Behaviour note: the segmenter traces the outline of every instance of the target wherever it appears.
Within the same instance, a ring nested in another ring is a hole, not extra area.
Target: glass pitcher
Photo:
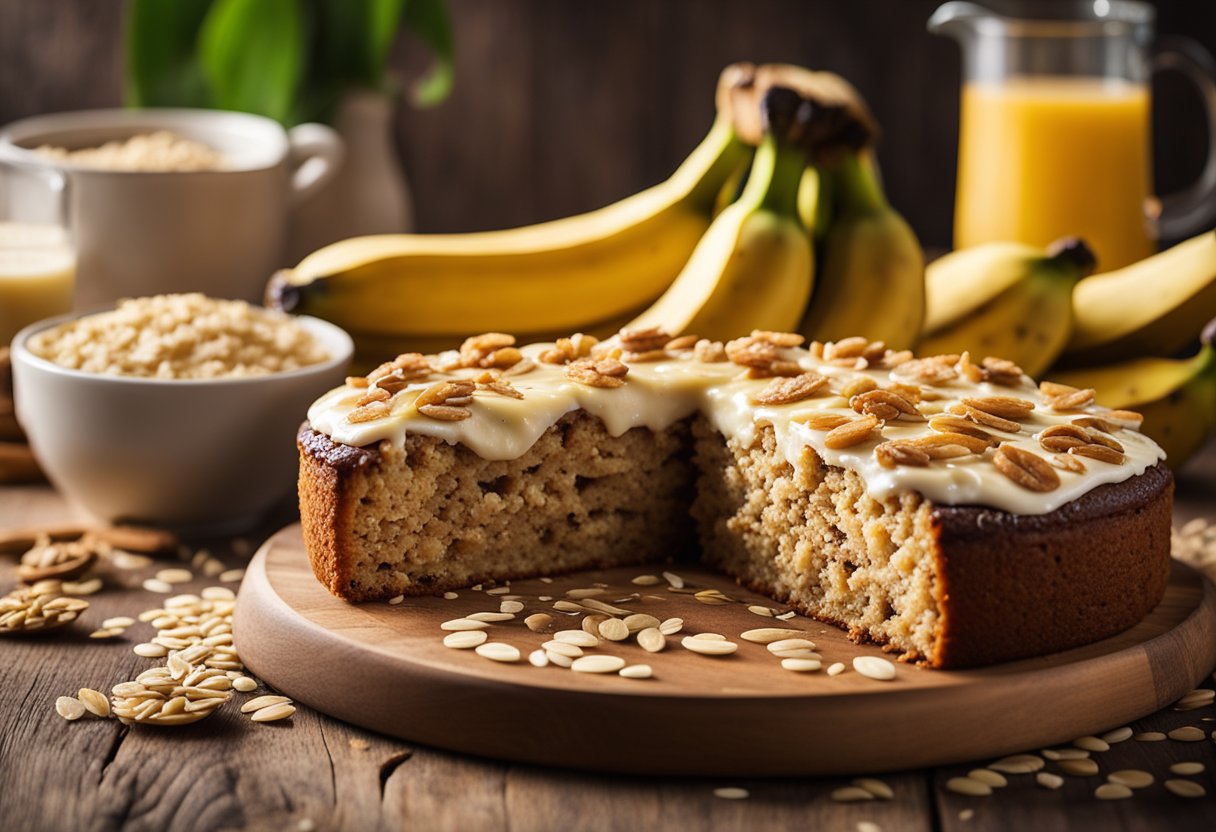
[[[0,161],[0,347],[7,346],[19,330],[36,321],[72,311],[77,257],[67,228],[65,201],[66,179],[57,171]]]
[[[929,31],[958,39],[963,51],[963,79],[954,236],[956,249],[998,239],[1045,245],[1065,235],[1081,236],[1097,252],[1099,270],[1118,268],[1154,253],[1159,238],[1177,239],[1199,232],[1216,212],[1216,154],[1209,145],[1206,168],[1198,181],[1186,191],[1159,199],[1152,198],[1150,77],[1153,69],[1173,69],[1188,75],[1203,95],[1210,128],[1216,128],[1216,86],[1212,58],[1195,41],[1172,38],[1168,50],[1151,51],[1154,10],[1148,3],[1119,0],[1052,0],[1001,4],[995,10],[969,2],[948,2],[937,9],[928,22]],[[1200,134],[1183,137],[1186,141],[1203,141]]]

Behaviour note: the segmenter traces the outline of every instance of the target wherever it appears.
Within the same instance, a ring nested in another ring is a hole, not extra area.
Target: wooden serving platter
[[[235,617],[235,645],[251,670],[273,686],[315,709],[369,729],[449,750],[526,763],[638,774],[782,776],[863,773],[915,768],[1031,750],[1116,727],[1163,707],[1191,689],[1216,663],[1216,588],[1185,566],[1176,565],[1163,601],[1139,626],[1100,643],[1042,658],[968,671],[931,671],[896,662],[896,679],[885,683],[862,677],[850,665],[856,655],[883,655],[879,648],[854,644],[839,630],[802,617],[780,622],[748,611],[749,603],[785,609],[693,564],[674,567],[692,589],[716,588],[741,603],[709,605],[659,586],[635,586],[630,579],[672,567],[655,564],[511,583],[510,592],[526,604],[516,620],[490,625],[489,638],[519,647],[523,660],[509,665],[443,646],[440,622],[481,611],[498,611],[501,596],[463,589],[457,599],[407,598],[402,604],[348,604],[329,595],[310,572],[298,525],[272,536],[253,559],[241,589]],[[529,631],[521,620],[533,611],[554,614],[554,629],[579,629],[580,616],[565,618],[537,596],[564,597],[566,590],[598,583],[609,585],[601,599],[610,603],[639,591],[641,598],[618,605],[662,619],[683,617],[685,628],[658,654],[645,653],[634,641],[606,642],[594,650],[652,666],[654,678],[641,680],[530,666],[525,657],[551,636]],[[744,629],[788,626],[816,642],[825,667],[839,660],[849,666],[841,676],[785,671],[764,646],[737,638]],[[732,657],[706,657],[680,647],[681,637],[702,632],[722,633],[740,645]]]

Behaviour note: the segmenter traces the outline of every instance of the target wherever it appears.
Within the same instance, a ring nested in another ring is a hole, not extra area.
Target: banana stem
[[[1055,241],[1048,249],[1045,263],[1050,265],[1051,269],[1062,274],[1069,279],[1078,280],[1092,274],[1096,264],[1096,258],[1086,243],[1079,238],[1069,237]]]
[[[868,159],[863,157],[864,152],[849,152],[826,174],[832,178],[834,189],[834,212],[838,214],[867,213],[881,211],[888,208],[888,202],[875,176]],[[826,172],[821,169],[821,176]]]
[[[753,208],[762,208],[787,216],[797,216],[799,187],[806,164],[805,156],[801,149],[780,143],[771,133],[766,133],[754,156],[751,172],[739,202]]]
[[[690,179],[690,201],[707,212],[712,208],[723,185],[750,153],[750,148],[741,141],[729,121],[719,117],[702,141],[690,154],[672,176],[673,180]]]

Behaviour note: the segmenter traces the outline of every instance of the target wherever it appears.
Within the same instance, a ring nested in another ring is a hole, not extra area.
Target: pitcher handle
[[[345,145],[339,134],[328,126],[317,123],[306,123],[295,126],[288,131],[290,152],[292,203],[298,204],[322,188],[338,171],[343,163],[345,155]]]
[[[1153,71],[1176,71],[1187,77],[1195,86],[1203,99],[1209,134],[1209,145],[1205,166],[1199,178],[1188,187],[1175,193],[1159,197],[1159,204],[1155,211],[1150,211],[1149,221],[1156,221],[1158,239],[1172,240],[1189,237],[1205,229],[1216,215],[1216,61],[1208,51],[1196,41],[1182,36],[1167,36],[1160,38],[1152,60]]]

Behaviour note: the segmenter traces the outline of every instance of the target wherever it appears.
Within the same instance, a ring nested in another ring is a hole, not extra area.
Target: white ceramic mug
[[[66,176],[66,218],[78,253],[76,308],[94,307],[121,298],[169,292],[200,291],[215,297],[259,300],[266,281],[284,262],[291,208],[325,184],[341,165],[344,152],[340,136],[322,124],[303,124],[286,131],[274,120],[248,114],[224,111],[175,109],[111,110],[54,113],[20,120],[0,129],[0,159],[58,169]],[[207,145],[224,155],[228,167],[214,171],[116,171],[60,162],[35,152],[42,144],[76,150],[159,130],[165,130]],[[42,201],[55,198],[48,191]]]

